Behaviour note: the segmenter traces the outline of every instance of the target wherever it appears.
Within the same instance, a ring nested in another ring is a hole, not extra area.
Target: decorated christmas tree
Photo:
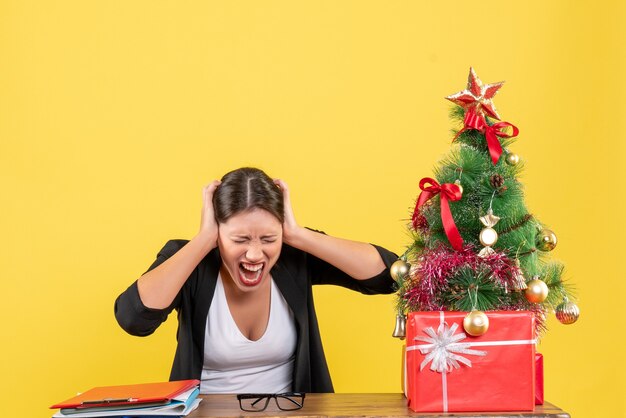
[[[557,244],[557,237],[525,205],[522,183],[518,180],[523,164],[510,147],[520,132],[512,123],[502,121],[492,100],[502,86],[502,82],[483,85],[471,68],[467,89],[445,98],[457,105],[451,111],[451,118],[459,122],[461,128],[454,132],[452,150],[435,168],[434,178],[425,177],[419,182],[420,192],[408,227],[413,242],[392,268],[392,274],[398,285],[398,322],[393,336],[403,337],[404,313],[416,311],[469,311],[463,323],[466,333],[476,336],[486,332],[489,325],[484,311],[532,311],[535,315],[535,335],[540,335],[546,328],[546,315],[554,310],[560,322],[567,324],[575,322],[579,314],[578,308],[572,301],[571,288],[562,281],[564,265],[547,257]]]

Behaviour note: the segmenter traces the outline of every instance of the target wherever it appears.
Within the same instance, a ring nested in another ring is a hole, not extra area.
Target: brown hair
[[[282,192],[269,176],[259,168],[244,167],[232,171],[224,175],[213,196],[213,203],[216,221],[223,224],[231,217],[237,214],[248,210],[259,209],[265,210],[277,218],[282,224],[284,220],[284,205]]]

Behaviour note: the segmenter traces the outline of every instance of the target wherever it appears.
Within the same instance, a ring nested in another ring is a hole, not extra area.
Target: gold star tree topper
[[[503,81],[496,83],[483,85],[481,81],[477,76],[473,68],[470,67],[467,89],[452,95],[445,98],[462,107],[466,110],[466,115],[465,120],[478,120],[479,124],[469,127],[478,128],[482,125],[486,124],[485,115],[500,121],[500,118],[492,101],[494,96],[504,83]]]

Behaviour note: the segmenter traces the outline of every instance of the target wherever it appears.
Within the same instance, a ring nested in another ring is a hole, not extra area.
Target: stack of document
[[[116,386],[96,387],[68,400],[51,406],[52,409],[61,409],[58,413],[54,414],[53,418],[69,417],[73,418],[137,416],[146,417],[184,417],[197,408],[202,399],[198,399],[200,381],[196,380],[166,382]]]

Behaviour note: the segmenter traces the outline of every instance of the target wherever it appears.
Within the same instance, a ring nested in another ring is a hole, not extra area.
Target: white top
[[[256,341],[251,341],[241,333],[230,312],[220,273],[218,277],[215,291],[207,318],[204,352],[204,362],[201,377],[200,393],[284,393],[292,390],[292,377],[297,337],[293,314],[273,280],[271,280],[270,312],[267,326],[264,335]]]

